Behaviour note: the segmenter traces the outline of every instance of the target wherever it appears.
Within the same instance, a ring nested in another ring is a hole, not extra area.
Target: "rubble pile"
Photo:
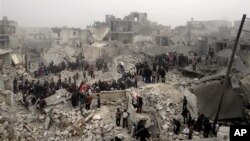
[[[155,114],[160,117],[161,123],[160,125],[162,126],[161,128],[167,132],[171,131],[170,129],[171,123],[173,118],[176,118],[181,111],[179,106],[181,101],[181,96],[182,98],[181,92],[177,89],[170,85],[160,84],[154,84],[150,87],[146,87],[141,89],[143,90],[141,92],[144,99],[145,106],[144,110],[146,110],[146,112],[153,112],[151,111],[147,111],[152,109]]]
[[[164,84],[162,83],[156,84],[152,84],[141,87],[141,89],[135,89],[133,93],[141,95],[143,98],[144,104],[143,111],[146,113],[152,113],[157,116],[158,125],[161,130],[161,136],[162,140],[177,139],[185,139],[182,134],[178,137],[172,132],[173,130],[173,119],[177,119],[181,121],[183,120],[181,113],[182,113],[182,103],[184,86],[188,84],[191,80],[187,78],[182,80],[181,76],[173,72],[172,72],[167,75],[168,82]]]
[[[92,110],[87,111],[84,107],[81,111],[79,108],[72,108],[70,101],[67,101],[67,99],[70,95],[66,90],[60,89],[53,95],[45,99],[47,103],[47,107],[43,110],[36,109],[36,106],[30,106],[27,110],[21,103],[21,94],[14,95],[14,100],[16,101],[16,105],[12,106],[8,105],[3,101],[1,101],[0,106],[0,140],[19,140],[23,141],[44,140],[54,141],[61,140],[86,140],[88,141],[109,140],[113,138],[117,135],[121,138],[128,140],[130,140],[130,136],[127,132],[127,130],[121,127],[117,127],[115,123],[115,114],[116,108],[124,108],[125,104],[124,100],[120,99],[115,101],[105,99],[101,101],[103,105],[99,110],[95,108],[96,102],[97,101],[93,99]]]
[[[57,65],[63,61],[66,60],[70,62],[74,62],[75,60],[75,58],[73,57],[75,53],[75,49],[71,47],[67,46],[64,47],[62,46],[55,45],[47,51],[44,55],[43,58],[46,64],[49,64],[52,60],[56,66]]]
[[[120,76],[122,75],[118,74],[117,70],[117,66],[121,63],[122,63],[124,68],[125,72],[129,72],[130,71],[132,73],[136,72],[135,64],[139,62],[142,62],[144,60],[144,56],[141,54],[136,56],[134,55],[122,55],[117,57],[113,59],[113,63],[112,67],[113,65],[112,71],[114,78],[120,78]]]

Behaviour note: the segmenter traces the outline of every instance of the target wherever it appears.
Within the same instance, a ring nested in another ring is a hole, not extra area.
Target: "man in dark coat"
[[[139,113],[143,112],[142,111],[143,100],[141,96],[140,95],[137,99],[138,107],[138,111],[137,109],[138,113]]]

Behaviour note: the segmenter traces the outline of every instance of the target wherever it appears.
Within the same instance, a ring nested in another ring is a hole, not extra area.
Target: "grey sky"
[[[144,12],[148,13],[148,19],[164,25],[170,25],[173,27],[177,25],[183,25],[192,17],[196,20],[207,20],[220,19],[233,21],[234,20],[240,20],[243,13],[244,13],[250,16],[250,0],[0,0],[0,16],[7,16],[11,19],[17,21],[20,26],[61,26],[65,25],[69,27],[79,27],[84,28],[88,25],[93,24],[94,21],[105,21],[105,14],[112,14],[118,17],[123,17],[133,11]]]

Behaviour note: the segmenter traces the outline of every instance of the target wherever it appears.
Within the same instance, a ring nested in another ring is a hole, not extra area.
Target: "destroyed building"
[[[130,19],[120,19],[115,17],[111,15],[106,15],[106,22],[109,26],[110,30],[110,40],[116,40],[122,42],[123,44],[132,43],[133,39],[134,31],[134,21]]]
[[[155,37],[151,37],[156,29],[157,24],[152,22],[147,19],[147,13],[131,12],[130,14],[126,16],[123,19],[119,18],[114,17],[116,16],[110,15],[106,15],[106,23],[108,26],[110,30],[110,41],[115,40],[119,41],[124,44],[131,43],[133,42],[133,37],[135,37],[137,35],[148,36],[152,38],[154,38]],[[160,29],[162,30],[170,30],[169,27],[158,26],[163,28]]]

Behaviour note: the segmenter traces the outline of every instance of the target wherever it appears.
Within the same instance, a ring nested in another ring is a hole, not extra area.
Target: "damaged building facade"
[[[4,65],[6,66],[4,67],[10,67],[13,65],[11,64],[16,65],[21,63],[25,60],[23,58],[22,47],[22,35],[19,34],[19,28],[17,22],[16,22],[12,20],[8,20],[8,17],[3,17],[2,21],[1,19],[0,22],[0,43],[1,53],[0,51],[1,57],[1,64]]]
[[[132,43],[133,39],[134,31],[134,21],[129,19],[123,20],[124,19],[119,19],[111,15],[106,15],[106,23],[108,24],[110,31],[110,40],[114,40],[122,42],[123,44]]]
[[[82,47],[83,45],[88,43],[87,39],[88,33],[87,31],[79,28],[73,28],[64,27],[60,28],[52,28],[54,35],[54,43],[56,43],[58,45],[64,45],[62,46],[68,45],[74,47]]]

